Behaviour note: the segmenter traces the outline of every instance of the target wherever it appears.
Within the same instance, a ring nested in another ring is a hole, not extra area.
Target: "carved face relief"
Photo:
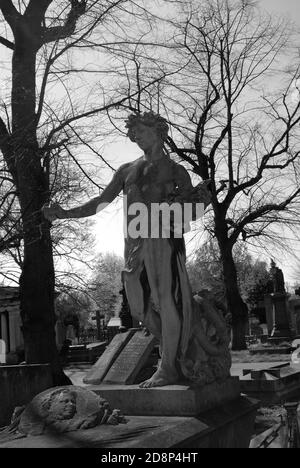
[[[135,127],[134,133],[135,137],[135,141],[138,145],[143,151],[146,151],[150,149],[154,146],[158,144],[161,140],[155,128],[153,127],[147,126],[140,123]]]
[[[49,418],[56,420],[65,420],[72,419],[76,412],[76,400],[74,396],[69,392],[62,392],[55,397],[53,401],[49,410]]]

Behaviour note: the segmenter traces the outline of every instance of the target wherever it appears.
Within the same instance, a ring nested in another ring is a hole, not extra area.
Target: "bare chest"
[[[147,201],[159,202],[172,192],[176,186],[176,178],[172,164],[167,161],[153,164],[149,163],[140,164],[138,167],[134,167],[129,171],[124,184],[124,193],[132,198],[132,201],[136,201],[135,198],[141,198]]]

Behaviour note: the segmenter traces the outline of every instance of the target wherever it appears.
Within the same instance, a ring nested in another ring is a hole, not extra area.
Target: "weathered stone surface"
[[[297,367],[300,371],[300,348],[298,348],[292,353],[291,360],[291,364],[294,368]]]
[[[174,384],[180,382],[183,377],[190,382],[204,385],[227,379],[230,374],[231,361],[229,351],[230,338],[225,318],[226,311],[223,304],[203,292],[193,297],[192,290],[187,273],[184,233],[190,230],[190,222],[203,216],[203,209],[211,203],[212,196],[210,188],[211,180],[205,180],[194,187],[185,168],[168,157],[163,149],[168,136],[169,127],[165,118],[152,112],[130,114],[126,122],[129,138],[137,143],[144,152],[143,156],[125,165],[121,166],[92,210],[94,215],[102,210],[106,203],[111,203],[123,189],[124,196],[125,231],[125,264],[122,273],[122,280],[133,318],[144,325],[161,343],[162,357],[157,369],[150,378],[140,383],[145,388]],[[83,217],[88,215],[86,205],[67,211],[56,204],[43,208],[43,215],[52,222],[55,218]],[[99,364],[98,374],[88,376],[84,381],[90,383],[101,380],[107,371],[107,367],[103,370]],[[140,220],[135,210],[131,210],[136,203],[143,203],[144,209]],[[191,209],[186,211],[187,203]]]
[[[254,348],[254,347],[249,350],[250,354],[254,355],[257,354],[288,354],[291,352],[292,348],[291,346],[274,346],[274,347],[267,345],[269,346],[258,346]]]
[[[256,401],[241,396],[236,400],[202,414],[196,418],[189,417],[137,416],[130,417],[127,424],[114,427],[104,425],[100,427],[74,433],[71,439],[67,434],[45,435],[17,440],[3,444],[0,448],[81,448],[136,448],[248,448],[254,429],[254,422],[258,406]]]
[[[121,409],[122,413],[129,415],[182,416],[194,416],[217,406],[233,400],[239,397],[240,393],[239,378],[233,377],[219,383],[215,382],[204,387],[192,387],[188,385],[173,385],[146,389],[142,389],[135,385],[128,386],[122,385],[103,385],[89,387],[89,389],[101,395],[109,401],[113,406]]]
[[[275,404],[281,402],[283,399],[296,397],[300,391],[300,370],[286,363],[272,368],[263,369],[256,371],[249,369],[244,369],[244,375],[240,379],[241,388],[242,392],[254,398],[258,398],[263,403],[270,403]]]
[[[131,338],[113,364],[104,379],[104,383],[116,383],[128,385],[135,383],[135,379],[142,368],[147,361],[157,341],[152,335],[147,335],[142,331],[137,331]]]
[[[88,429],[105,423],[112,424],[117,424],[123,421],[121,415],[112,411],[109,404],[106,400],[82,387],[68,386],[56,387],[45,391],[35,397],[32,401],[25,409],[21,415],[18,427],[18,431],[24,434],[36,436],[45,433],[59,433],[75,431],[81,429]]]
[[[0,427],[5,426],[9,424],[15,407],[26,405],[31,401],[33,397],[48,388],[52,387],[53,383],[50,365],[20,365],[18,366],[0,366]]]
[[[83,381],[86,384],[100,384],[109,370],[112,365],[135,332],[135,329],[128,330],[129,331],[115,335],[114,337],[104,352],[99,359],[92,368],[87,374]]]

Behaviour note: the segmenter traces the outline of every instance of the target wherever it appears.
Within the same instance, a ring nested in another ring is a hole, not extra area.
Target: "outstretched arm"
[[[45,206],[43,209],[43,213],[46,218],[50,221],[57,219],[80,218],[88,217],[94,215],[98,212],[102,210],[116,198],[121,191],[123,187],[124,177],[124,167],[127,165],[122,165],[116,172],[112,180],[111,181],[99,196],[96,197],[84,204],[78,207],[69,210],[65,210],[55,203],[49,207]]]

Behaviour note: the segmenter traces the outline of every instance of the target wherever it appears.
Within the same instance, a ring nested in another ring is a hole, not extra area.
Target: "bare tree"
[[[192,0],[170,2],[179,8],[165,20],[170,32],[169,50],[165,60],[166,67],[181,63],[182,69],[170,80],[166,79],[151,100],[144,92],[138,103],[131,102],[133,109],[156,107],[167,116],[173,130],[168,142],[169,149],[173,155],[186,164],[197,177],[211,180],[212,200],[211,216],[207,215],[208,229],[218,242],[222,261],[227,301],[233,320],[233,350],[246,348],[245,331],[247,316],[247,307],[241,296],[233,254],[233,247],[239,239],[252,243],[263,241],[265,248],[277,241],[287,245],[282,229],[298,230],[300,193],[299,184],[299,156],[300,152],[299,131],[300,115],[299,82],[298,53],[296,49],[290,26],[283,20],[276,21],[262,14],[253,2],[242,0],[209,0],[200,3]]]
[[[50,225],[42,216],[41,207],[50,200],[54,174],[55,154],[63,149],[75,161],[74,147],[79,143],[89,145],[92,138],[89,128],[97,129],[95,119],[102,113],[128,100],[128,96],[122,95],[117,80],[111,80],[118,76],[118,68],[104,62],[95,69],[89,65],[89,58],[84,55],[86,50],[92,50],[94,54],[92,62],[103,62],[103,50],[112,50],[131,40],[136,31],[130,29],[131,21],[139,20],[146,11],[139,7],[139,3],[128,0],[67,0],[59,2],[55,0],[26,0],[19,2],[8,0],[0,0],[1,24],[3,33],[0,42],[12,56],[8,59],[10,96],[6,96],[6,111],[0,119],[0,148],[20,205],[24,256],[20,281],[20,295],[26,363],[51,362],[55,385],[67,382],[59,363],[55,342],[54,286],[55,282],[52,240],[50,234]],[[86,81],[91,82],[90,93],[86,93],[82,100],[82,73],[89,77]],[[101,77],[104,72],[110,72],[110,76],[102,81],[93,77]],[[98,117],[98,125],[103,127],[103,121]],[[80,67],[75,67],[73,62],[80,63]]]

